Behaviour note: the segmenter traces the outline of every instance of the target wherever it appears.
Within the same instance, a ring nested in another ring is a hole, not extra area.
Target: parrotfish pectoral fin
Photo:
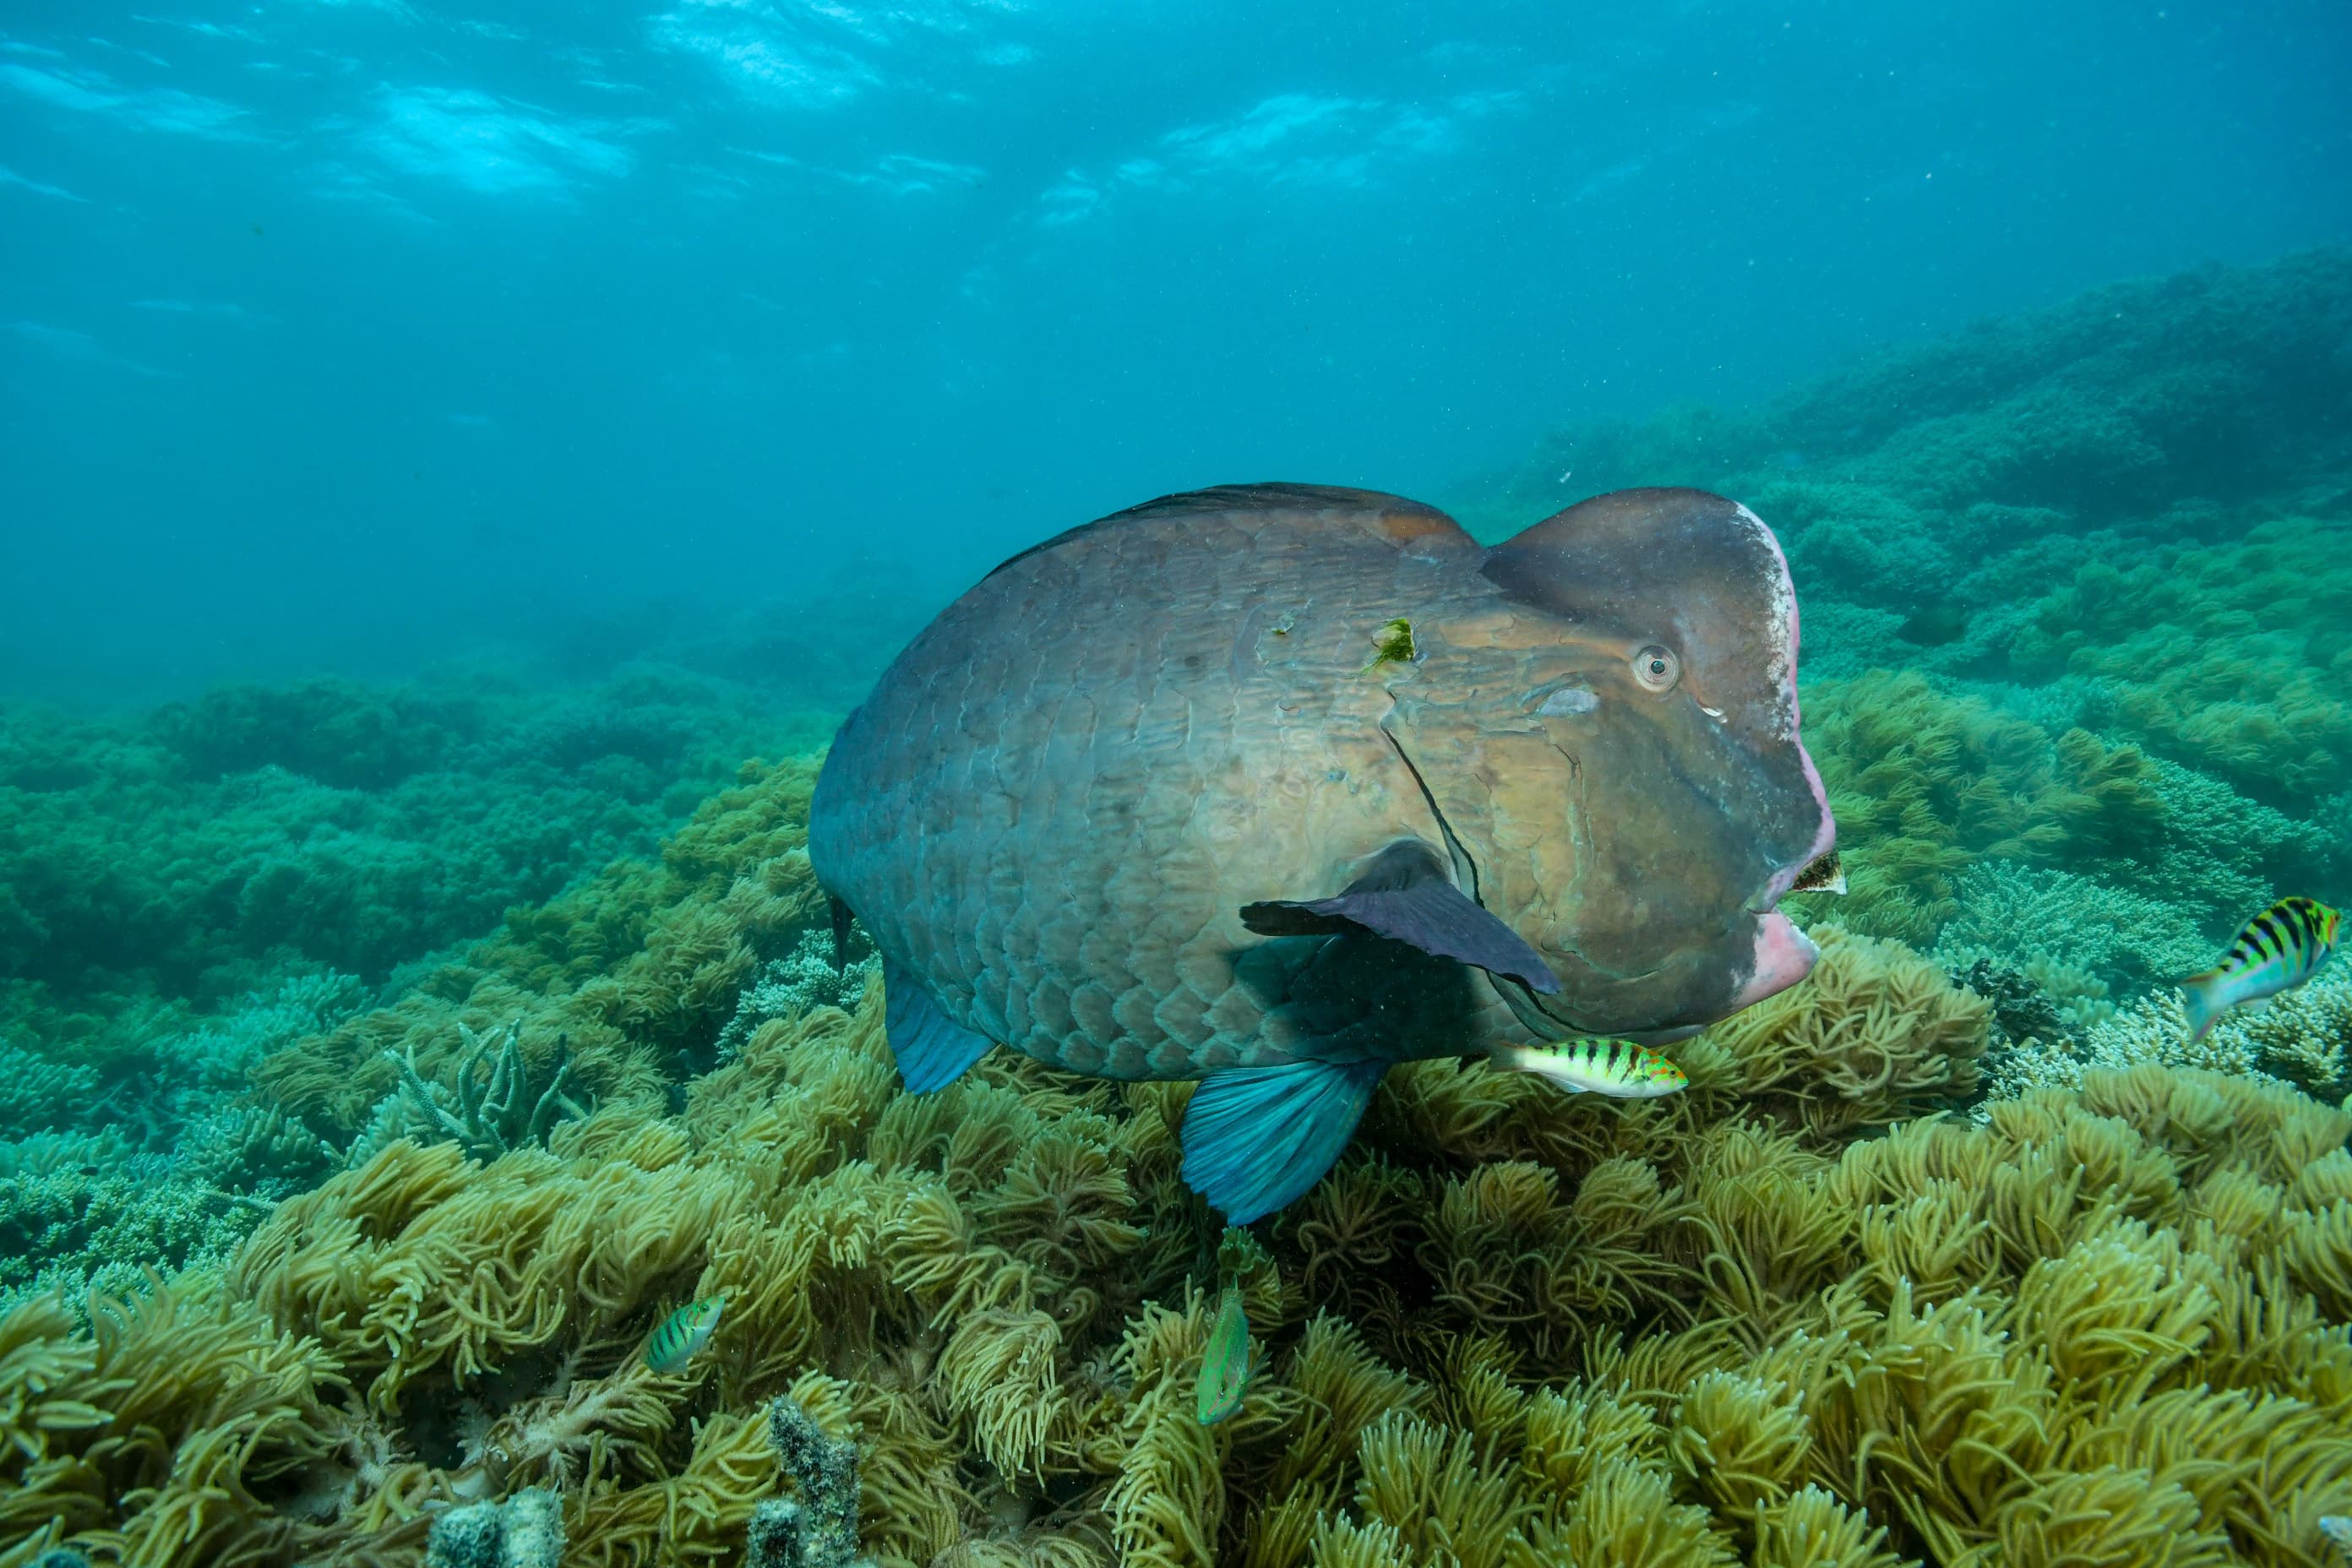
[[[942,1089],[958,1079],[992,1047],[992,1042],[949,1019],[930,994],[901,969],[885,960],[886,1034],[908,1091],[922,1093]]]
[[[1283,1208],[1310,1190],[1337,1161],[1358,1124],[1388,1064],[1373,1061],[1345,1064],[1296,1062],[1264,1068],[1234,1068],[1212,1074],[1193,1095],[1181,1128],[1182,1178],[1234,1225],[1244,1225]]]
[[[1499,918],[1454,886],[1438,853],[1420,840],[1406,839],[1381,850],[1365,871],[1339,896],[1313,900],[1274,900],[1245,905],[1239,913],[1246,928],[1260,935],[1279,936],[1331,933],[1357,926],[1441,957],[1450,958],[1519,982],[1542,994],[1558,994],[1562,986],[1538,952]]]

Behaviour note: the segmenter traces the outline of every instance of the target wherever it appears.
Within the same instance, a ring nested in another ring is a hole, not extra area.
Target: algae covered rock
[[[748,1531],[747,1568],[845,1568],[858,1561],[859,1491],[856,1444],[827,1436],[789,1394],[771,1402],[768,1432],[781,1464],[795,1481],[798,1498],[764,1501],[754,1510]]]
[[[499,1501],[476,1503],[446,1510],[435,1520],[428,1535],[425,1557],[426,1568],[559,1568],[566,1539],[561,1500],[556,1493],[541,1489],[528,1489]]]

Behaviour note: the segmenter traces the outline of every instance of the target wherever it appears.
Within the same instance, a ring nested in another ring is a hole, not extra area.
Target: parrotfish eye
[[[1631,664],[1634,680],[1645,689],[1654,693],[1663,693],[1672,689],[1677,682],[1680,671],[1678,657],[1670,649],[1661,645],[1645,645],[1633,655]]]

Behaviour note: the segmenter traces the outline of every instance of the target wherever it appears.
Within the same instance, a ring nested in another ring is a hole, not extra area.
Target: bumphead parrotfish
[[[1389,1065],[1598,1035],[1670,1040],[1797,983],[1817,952],[1775,905],[1835,838],[1822,782],[1798,735],[1798,606],[1780,547],[1753,512],[1697,489],[1629,489],[1586,500],[1487,549],[1433,507],[1370,491],[1267,483],[1169,496],[1064,533],[1003,563],[921,631],[840,729],[816,785],[807,847],[841,932],[853,910],[883,958],[887,1037],[910,1091],[943,1088],[996,1043],[1073,1072],[1121,1079],[1201,1079],[1183,1122],[1184,1178],[1236,1225],[1276,1211],[1309,1190],[1341,1152]]]

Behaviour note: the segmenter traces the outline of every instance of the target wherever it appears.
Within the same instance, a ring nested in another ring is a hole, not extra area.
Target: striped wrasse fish
[[[1202,1425],[1213,1425],[1231,1415],[1240,1405],[1252,1372],[1248,1322],[1241,1290],[1234,1285],[1224,1288],[1219,1313],[1205,1345],[1198,1388],[1197,1416]]]
[[[1687,1085],[1687,1077],[1676,1065],[1656,1050],[1628,1041],[1585,1037],[1538,1047],[1497,1047],[1489,1057],[1497,1066],[1540,1076],[1572,1092],[1588,1092],[1619,1098],[1654,1099],[1677,1092]]]
[[[646,1363],[656,1373],[666,1373],[678,1370],[708,1343],[719,1322],[723,1308],[723,1296],[716,1295],[683,1305],[663,1321],[649,1338],[645,1350]]]
[[[2292,896],[2280,900],[2244,924],[2221,960],[2211,969],[2178,982],[2184,994],[2192,1042],[2201,1037],[2228,1008],[2242,1005],[2260,1006],[2277,994],[2304,984],[2324,964],[2339,938],[2342,918],[2338,910],[2305,897]]]

